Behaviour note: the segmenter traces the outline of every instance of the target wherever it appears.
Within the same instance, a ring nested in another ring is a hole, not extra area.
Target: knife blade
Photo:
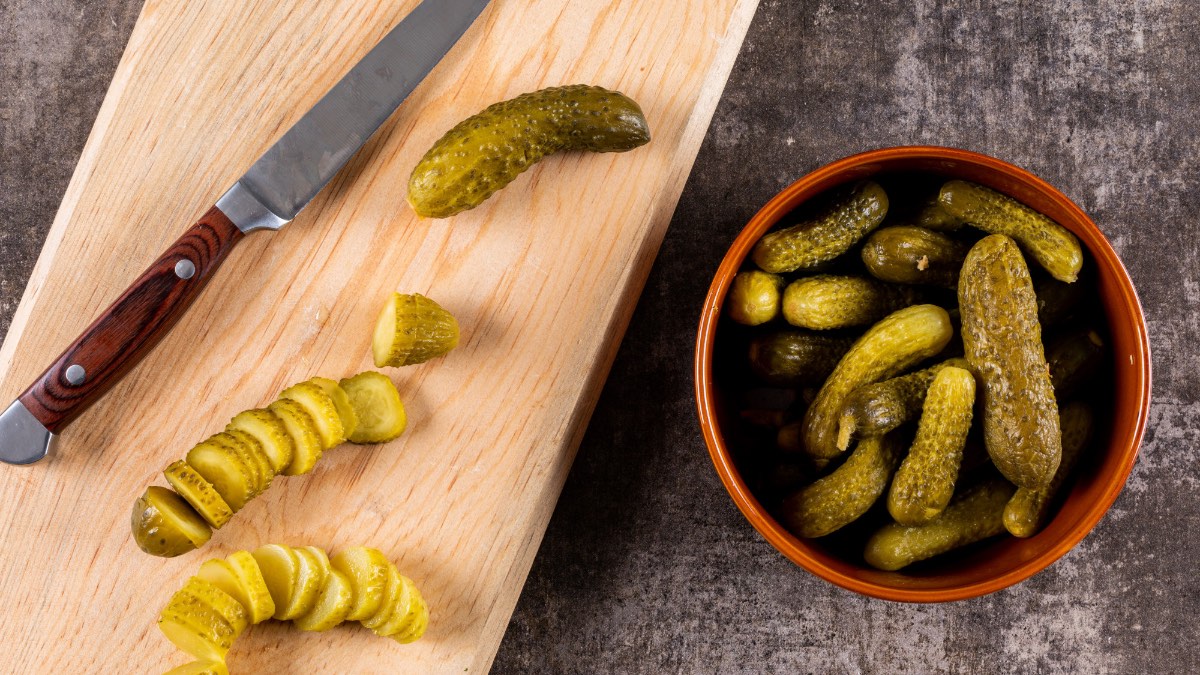
[[[295,218],[363,146],[468,29],[487,5],[489,0],[423,0],[251,166],[182,237],[163,254],[0,415],[0,461],[18,465],[32,464],[52,453],[59,432],[112,387],[173,327],[232,249],[246,234],[260,230],[276,231]]]

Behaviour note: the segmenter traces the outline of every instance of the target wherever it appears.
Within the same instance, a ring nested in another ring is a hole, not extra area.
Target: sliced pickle
[[[332,629],[344,621],[352,606],[354,599],[353,588],[347,576],[336,570],[331,570],[326,576],[316,603],[312,609],[294,621],[294,625],[301,630],[318,632]]]
[[[220,528],[232,517],[233,513],[231,508],[209,482],[184,461],[180,460],[171,464],[164,472],[164,476],[177,493],[182,497],[214,528]]]
[[[428,604],[414,587],[415,599],[415,612],[408,626],[400,631],[389,636],[402,644],[414,642],[422,636],[428,628],[429,620],[429,611]]]
[[[357,413],[346,392],[333,380],[321,377],[313,377],[309,381],[321,387],[330,397],[334,403],[343,426],[343,434],[347,439],[352,436],[359,422]]]
[[[275,607],[273,618],[284,621],[286,612],[291,605],[297,590],[300,572],[299,556],[290,548],[279,544],[268,544],[257,549],[251,553],[260,570]]]
[[[395,565],[388,562],[387,577],[382,601],[376,613],[370,617],[361,621],[364,627],[375,630],[384,625],[393,615],[404,589],[403,579]]]
[[[287,620],[302,616],[312,610],[316,603],[326,575],[326,568],[322,563],[322,559],[306,547],[292,549],[299,559],[299,573],[297,577],[296,588],[288,607],[284,611],[282,619]]]
[[[162,557],[174,557],[205,545],[211,536],[211,530],[208,524],[184,499],[169,489],[152,485],[135,503],[131,515],[131,528],[136,542],[143,552]]]
[[[249,608],[249,602],[244,589],[238,579],[236,573],[226,560],[218,558],[205,560],[198,569],[196,576],[218,588],[239,602],[248,612]],[[252,616],[250,621],[254,622]]]
[[[193,612],[183,612],[169,608],[162,611],[157,626],[169,640],[182,651],[198,659],[212,661],[223,662],[233,642],[233,632],[231,626],[214,613],[199,619]]]
[[[182,665],[167,672],[165,675],[229,675],[229,672],[223,662],[217,661],[204,660],[202,661],[196,661]]]
[[[322,455],[322,442],[315,424],[303,405],[289,398],[281,398],[267,406],[281,420],[292,439],[294,452],[290,464],[282,470],[283,475],[292,476],[310,472]]]
[[[218,442],[232,444],[233,448],[251,469],[255,480],[253,492],[251,498],[265,492],[270,486],[275,474],[271,467],[270,460],[260,442],[252,435],[239,429],[230,429],[226,431],[216,434],[212,438]]]
[[[227,593],[214,584],[198,576],[192,576],[177,594],[189,595],[214,611],[233,627],[235,639],[249,626],[249,616],[246,609],[234,596]]]
[[[421,602],[420,594],[411,579],[401,575],[399,595],[390,617],[380,626],[373,630],[379,636],[390,636],[408,629],[419,613]]]
[[[280,474],[291,462],[294,451],[294,443],[283,422],[272,411],[265,409],[254,409],[241,412],[232,419],[226,430],[238,429],[251,435],[259,442],[269,461],[273,473]]]
[[[193,447],[188,453],[186,459],[187,463],[209,482],[234,512],[239,511],[252,496],[255,485],[255,477],[253,471],[234,447],[232,442],[222,442],[210,438]]]
[[[245,598],[244,604],[250,617],[251,622],[256,624],[272,617],[275,610],[275,605],[260,568],[254,557],[248,551],[236,551],[227,557],[226,561],[235,574],[238,582],[243,591]]]
[[[350,378],[344,379],[339,383],[347,395],[357,414],[358,424],[353,433],[349,435],[348,440],[354,443],[381,443],[395,439],[403,433],[407,424],[406,412],[397,390],[389,377],[377,372],[367,371]]]
[[[344,429],[335,403],[322,387],[309,381],[297,384],[280,393],[280,398],[291,399],[302,405],[312,420],[322,441],[322,449],[327,450],[345,441]]]
[[[364,547],[356,547],[339,552],[331,558],[332,568],[346,575],[350,579],[354,593],[354,602],[345,620],[360,621],[372,617],[379,609],[383,601],[388,578],[388,569],[391,565],[383,553],[375,549]]]
[[[454,317],[432,300],[419,294],[407,295],[394,292],[380,314],[374,330],[372,343],[373,359],[376,367],[413,365],[444,355],[457,346],[459,339],[459,327]]]

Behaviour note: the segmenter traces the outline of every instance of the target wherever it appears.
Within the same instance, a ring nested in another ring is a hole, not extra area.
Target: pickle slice
[[[260,547],[251,553],[260,570],[275,607],[273,617],[279,621],[289,617],[284,616],[296,592],[300,569],[299,557],[291,548],[277,544],[269,544]]]
[[[407,627],[400,631],[389,636],[394,640],[402,644],[407,644],[413,642],[422,637],[428,627],[429,621],[429,611],[428,604],[414,586],[415,602],[412,604],[416,607]]]
[[[297,556],[299,563],[299,570],[294,593],[288,606],[284,611],[282,619],[286,620],[295,619],[308,613],[315,606],[325,579],[327,567],[322,563],[322,558],[310,550],[311,547],[292,548]]]
[[[249,614],[251,622],[257,624],[271,617],[275,610],[275,604],[257,562],[248,551],[237,551],[226,557],[226,562],[236,576],[238,583],[244,594],[245,600],[244,604]]]
[[[202,660],[223,662],[233,642],[232,628],[217,615],[213,613],[200,618],[189,612],[182,612],[169,608],[162,611],[157,625],[161,631],[177,648],[192,656]]]
[[[181,497],[169,489],[151,485],[135,503],[131,516],[131,527],[136,543],[144,552],[161,557],[174,557],[205,545],[211,536],[211,530],[207,522]]]
[[[164,472],[164,476],[177,493],[182,497],[214,528],[221,528],[232,516],[232,510],[210,483],[185,462],[180,460],[171,464]]]
[[[238,579],[236,573],[226,560],[218,558],[213,558],[202,563],[197,572],[196,577],[205,581],[219,589],[239,602],[245,609],[249,610],[249,602],[244,589]],[[252,623],[258,623],[251,618]]]
[[[301,630],[317,632],[329,630],[344,622],[353,604],[354,598],[352,585],[347,576],[337,570],[331,570],[326,576],[316,603],[311,610],[294,621],[294,625]]]
[[[345,441],[344,428],[335,403],[322,387],[307,380],[282,391],[280,398],[291,399],[302,405],[313,422],[322,443],[322,450],[327,450]]]
[[[333,400],[343,427],[343,433],[346,438],[351,438],[359,422],[358,415],[347,394],[336,382],[330,379],[321,377],[313,377],[309,381],[321,387]]]
[[[214,435],[213,439],[218,442],[228,444],[238,454],[251,470],[254,480],[251,498],[263,493],[269,488],[274,476],[270,461],[260,442],[252,435],[239,429],[231,429]]]
[[[423,605],[423,600],[413,581],[401,574],[401,586],[400,595],[389,619],[373,631],[378,635],[384,637],[406,632],[412,627],[412,623],[417,620]]]
[[[377,367],[392,366],[397,367],[421,363],[445,354],[457,346],[459,339],[459,327],[454,317],[434,301],[419,294],[407,295],[394,292],[379,316],[373,335],[372,346],[374,363]]]
[[[182,665],[167,672],[165,675],[230,675],[223,662],[219,661],[214,661],[204,660],[202,661],[196,661]]]
[[[395,565],[389,562],[387,569],[387,575],[382,602],[373,616],[360,621],[364,627],[374,630],[384,625],[391,617],[395,610],[403,592],[403,579]]]
[[[339,384],[348,396],[357,414],[358,424],[354,432],[347,439],[353,443],[380,443],[392,440],[400,436],[406,428],[407,422],[406,412],[396,388],[388,377],[378,372],[368,371],[343,380]]]
[[[235,638],[241,634],[249,625],[249,616],[244,606],[233,596],[227,593],[214,584],[198,576],[192,576],[178,593],[189,595],[211,609],[223,618],[233,629]]]
[[[265,409],[254,409],[241,412],[233,418],[226,428],[227,431],[240,430],[253,436],[260,444],[268,460],[273,473],[278,474],[291,463],[294,452],[294,443],[284,423],[272,411]]]
[[[252,471],[240,454],[232,447],[236,444],[228,441],[223,443],[211,438],[193,447],[186,456],[186,462],[211,484],[222,498],[235,513],[241,509],[251,497],[255,482]]]
[[[349,577],[354,593],[354,602],[345,620],[360,621],[372,617],[379,609],[384,599],[390,563],[381,551],[365,547],[355,547],[338,553],[331,558],[331,567]]]
[[[300,475],[311,471],[322,454],[322,443],[312,418],[301,404],[291,399],[281,398],[267,406],[283,423],[293,442],[293,455],[290,463],[282,470],[282,474],[288,476]]]

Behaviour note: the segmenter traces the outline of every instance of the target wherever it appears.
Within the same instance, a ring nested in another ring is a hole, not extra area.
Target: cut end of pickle
[[[278,474],[291,463],[294,448],[294,444],[283,422],[269,409],[255,409],[241,412],[233,418],[227,427],[227,431],[236,429],[249,434],[257,440],[267,458],[273,473]]]
[[[316,632],[330,630],[345,621],[354,601],[353,587],[347,576],[337,570],[331,570],[326,577],[316,603],[311,610],[294,621],[294,625],[301,630]]]
[[[294,452],[291,462],[282,471],[283,475],[291,476],[304,474],[312,470],[321,456],[323,445],[315,424],[303,405],[289,398],[282,398],[270,404],[269,408],[280,418],[292,439]]]
[[[377,613],[383,601],[388,579],[388,571],[391,564],[381,551],[365,547],[356,547],[340,552],[331,558],[332,568],[349,577],[354,593],[354,602],[345,620],[358,621],[370,618]]]
[[[321,441],[323,450],[328,450],[345,441],[345,431],[336,404],[330,395],[320,386],[310,381],[295,384],[280,394],[280,398],[293,400],[302,406],[311,419]],[[294,475],[289,467],[285,474]]]
[[[186,462],[209,483],[210,483],[234,513],[239,511],[252,496],[256,478],[244,457],[227,442],[224,443],[214,437],[195,445],[187,454]]]
[[[174,557],[203,546],[211,536],[211,530],[207,522],[180,496],[167,488],[152,486],[135,502],[131,516],[131,527],[136,543],[144,552],[161,557]]]
[[[164,471],[164,476],[177,493],[187,501],[199,515],[203,517],[212,528],[220,528],[232,517],[233,511],[211,484],[185,462],[181,460],[173,463]]]
[[[278,544],[268,544],[257,549],[251,554],[258,565],[275,607],[274,618],[278,620],[284,620],[286,611],[291,604],[298,580],[300,564],[298,555],[291,548]]]
[[[233,571],[242,589],[245,599],[244,603],[252,623],[256,624],[271,618],[275,610],[275,604],[266,584],[265,579],[257,562],[248,551],[237,551],[227,557],[226,562]]]
[[[407,424],[406,412],[397,390],[389,378],[381,373],[369,371],[341,381],[340,386],[346,393],[357,414],[358,426],[348,440],[354,443],[365,444],[386,442],[397,438],[405,431]]]
[[[359,422],[357,413],[346,392],[340,387],[338,383],[330,379],[321,377],[313,377],[309,381],[321,387],[330,397],[334,403],[343,428],[343,433],[346,438],[351,438]]]
[[[396,367],[418,364],[446,354],[458,345],[459,337],[459,327],[455,318],[433,300],[419,294],[409,295],[394,293],[384,307],[377,321],[372,340],[373,361],[377,367],[391,366]]]

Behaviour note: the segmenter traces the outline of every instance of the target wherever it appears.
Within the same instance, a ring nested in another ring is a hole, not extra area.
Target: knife
[[[58,434],[144,357],[182,316],[232,249],[247,234],[258,230],[277,231],[293,219],[359,150],[451,48],[488,4],[488,0],[425,0],[415,8],[238,179],[197,222],[160,257],[0,415],[0,461],[20,465],[31,464],[52,453]]]

